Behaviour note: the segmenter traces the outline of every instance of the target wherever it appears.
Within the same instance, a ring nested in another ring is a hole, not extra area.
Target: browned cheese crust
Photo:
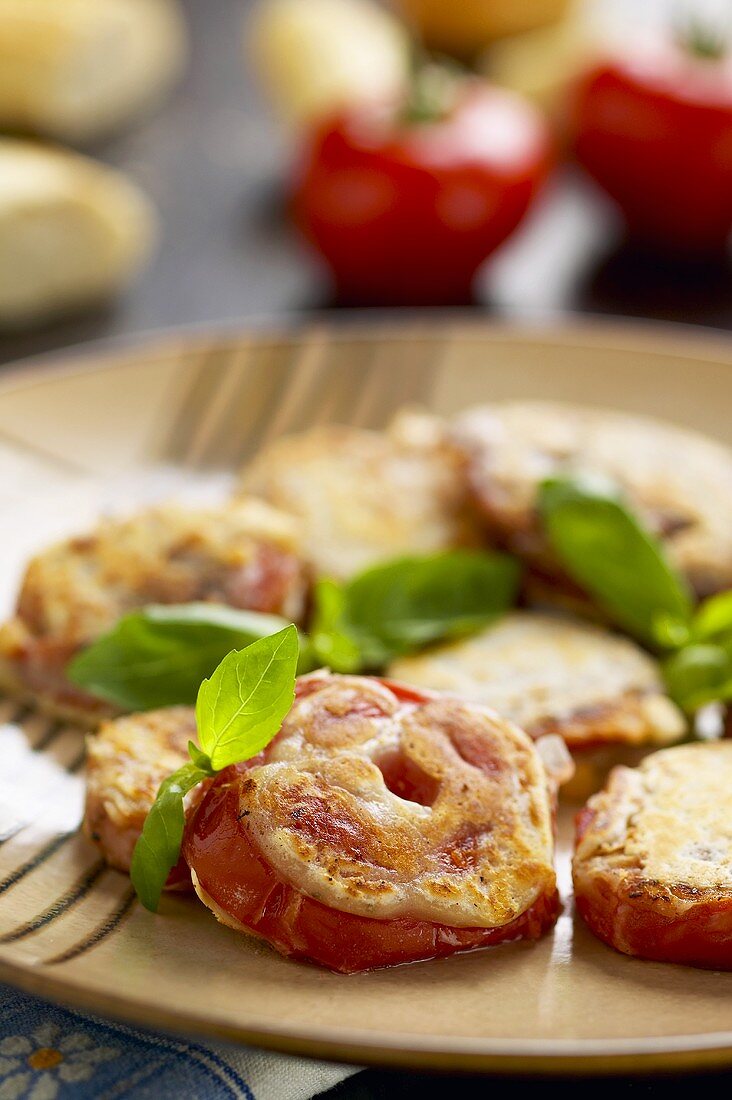
[[[307,694],[301,693],[261,766],[254,767],[242,787],[240,811],[259,849],[276,874],[302,892],[332,908],[367,917],[390,919],[402,916],[462,927],[499,927],[517,918],[540,897],[553,894],[553,792],[539,753],[524,732],[487,710],[453,698],[435,697],[418,703],[374,679],[314,674]]]
[[[385,433],[334,425],[320,427],[300,435],[281,438],[263,450],[243,472],[240,488],[299,518],[305,552],[319,573],[343,579],[376,563],[410,553],[430,553],[479,541],[476,521],[468,506],[467,487],[457,456],[445,443],[441,421],[423,414],[402,413]]]
[[[578,818],[573,874],[577,909],[596,935],[622,952],[665,961],[732,969],[732,819],[730,795],[732,788],[732,742],[686,744],[651,755],[637,769],[615,768],[605,789],[592,797]]]
[[[570,617],[518,610],[506,616],[477,635],[394,661],[388,673],[394,678],[421,687],[452,694],[489,707],[521,727],[534,739],[550,733],[561,736],[575,757],[576,773],[562,792],[564,798],[583,799],[601,784],[609,768],[618,763],[636,763],[644,751],[679,740],[687,726],[681,713],[666,696],[657,664],[631,640]]]
[[[543,596],[553,597],[546,580],[562,583],[563,600],[576,600],[576,594],[547,550],[534,508],[539,484],[547,477],[568,473],[603,475],[619,485],[643,522],[662,539],[673,563],[685,574],[700,597],[732,587],[732,450],[719,443],[669,423],[613,411],[551,402],[517,402],[487,406],[462,413],[451,424],[451,438],[463,460],[472,493],[494,539],[534,565]]]
[[[65,668],[72,655],[115,625],[121,615],[147,605],[209,601],[257,611],[279,613],[298,622],[303,616],[309,577],[296,548],[296,532],[291,520],[258,500],[242,500],[215,508],[190,509],[172,505],[153,508],[123,520],[104,520],[94,532],[53,545],[30,562],[23,580],[14,618],[0,627],[0,687],[38,702],[44,710],[91,724],[110,713],[110,709],[74,687],[65,679]]]
[[[86,800],[83,827],[85,834],[99,847],[107,862],[119,870],[128,871],[134,847],[161,782],[188,760],[187,744],[196,734],[195,716],[192,707],[173,707],[117,719],[103,724],[98,732],[87,738]]]

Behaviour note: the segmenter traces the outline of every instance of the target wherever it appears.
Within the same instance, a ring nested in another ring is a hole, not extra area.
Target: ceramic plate
[[[0,702],[0,979],[85,1008],[187,1032],[221,1035],[268,1047],[333,1059],[447,1068],[540,1072],[635,1070],[732,1063],[732,976],[633,960],[602,946],[573,916],[570,898],[554,933],[536,945],[523,944],[348,978],[284,960],[265,946],[218,925],[195,900],[167,897],[157,918],[140,908],[125,877],[106,868],[78,832],[82,799],[83,736],[76,730]],[[407,328],[313,328],[283,336],[181,337],[129,350],[28,367],[0,376],[0,599],[8,611],[23,562],[33,549],[92,520],[102,510],[127,509],[160,497],[219,494],[241,461],[273,436],[327,421],[379,426],[403,403],[421,403],[445,414],[488,398],[559,398],[652,413],[728,439],[732,397],[732,345],[724,337],[693,335],[690,330],[580,328],[557,332],[448,324]],[[561,860],[566,895],[568,821],[564,822]]]

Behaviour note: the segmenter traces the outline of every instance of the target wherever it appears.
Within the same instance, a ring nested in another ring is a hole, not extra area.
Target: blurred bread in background
[[[418,36],[428,48],[463,57],[474,57],[496,39],[549,25],[562,17],[568,6],[569,0],[393,0],[394,5],[411,25]]]
[[[353,102],[397,97],[404,91],[409,77],[410,47],[407,31],[392,14],[370,0],[261,0],[246,28],[246,49],[270,98],[284,119],[291,123],[309,122]]]
[[[599,20],[594,11],[578,0],[573,0],[562,17],[557,22],[503,38],[493,43],[481,58],[479,68],[493,81],[531,99],[554,118],[562,115],[567,87],[588,68],[599,52],[603,33]]]
[[[126,122],[166,91],[180,73],[186,56],[186,29],[176,0],[0,0],[0,128],[34,132],[73,142],[85,142]]]
[[[124,286],[142,266],[150,254],[156,235],[156,217],[149,202],[136,185],[118,173],[81,155],[27,141],[0,138],[0,328],[16,327],[36,320],[47,319],[105,299]]]

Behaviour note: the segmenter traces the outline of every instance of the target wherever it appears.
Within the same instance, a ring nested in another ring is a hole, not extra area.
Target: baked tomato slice
[[[257,767],[228,769],[211,781],[187,824],[183,850],[199,897],[225,925],[266,939],[279,953],[346,973],[443,956],[513,940],[538,938],[555,922],[559,906],[552,865],[552,797],[535,747],[523,733],[480,708],[371,679],[318,673],[301,681],[296,702],[281,731]]]
[[[650,960],[732,971],[732,878],[730,871],[729,789],[732,778],[732,745],[728,741],[688,743],[650,755],[637,769],[615,768],[604,789],[592,797],[577,818],[573,873],[576,909],[597,938],[621,952]]]

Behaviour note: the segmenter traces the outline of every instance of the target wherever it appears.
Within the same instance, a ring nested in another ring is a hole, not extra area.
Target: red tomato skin
[[[590,72],[576,87],[570,112],[575,155],[581,164],[619,206],[631,237],[656,248],[693,256],[722,253],[732,230],[732,59],[714,60],[696,58],[679,47],[659,46],[651,52],[630,50],[622,57],[611,59]]]
[[[346,975],[381,967],[430,959],[519,939],[537,939],[555,923],[559,910],[558,895],[541,896],[530,909],[502,929],[456,928],[421,920],[402,919],[380,920],[353,915],[327,907],[281,880],[258,850],[247,829],[246,821],[238,819],[239,797],[236,773],[228,772],[214,779],[186,828],[183,853],[206,894],[231,918],[252,934],[264,938],[282,955],[312,962]]]
[[[575,881],[575,906],[578,913],[595,935],[605,943],[623,953],[650,960],[727,971],[732,969],[732,894],[711,896],[700,892],[697,898],[690,897],[688,889],[662,887],[627,877],[618,886],[618,880],[610,875],[603,877],[595,874],[590,883]],[[576,839],[578,844],[594,822],[595,812],[586,806],[576,817]]]
[[[520,223],[551,166],[552,152],[546,125],[534,109],[510,94],[472,81],[449,117],[433,123],[396,124],[386,110],[370,107],[336,117],[315,130],[307,141],[294,185],[293,212],[296,222],[330,268],[341,300],[361,304],[446,304],[469,301],[476,270]]]
[[[672,917],[650,892],[636,899],[632,885],[619,894],[609,887],[604,889],[599,885],[592,895],[576,894],[576,907],[579,914],[598,938],[623,953],[650,960],[727,971],[732,970],[732,898],[695,903],[683,916]]]

